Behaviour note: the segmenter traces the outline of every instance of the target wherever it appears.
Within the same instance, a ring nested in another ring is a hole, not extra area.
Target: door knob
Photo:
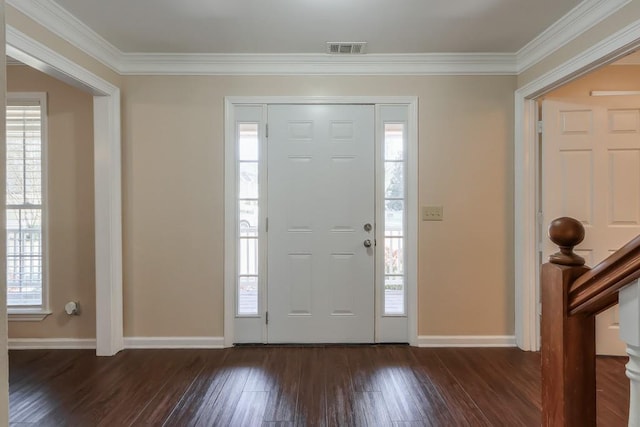
[[[368,248],[372,246],[372,243],[370,239],[366,239],[363,244],[364,244],[364,247]]]

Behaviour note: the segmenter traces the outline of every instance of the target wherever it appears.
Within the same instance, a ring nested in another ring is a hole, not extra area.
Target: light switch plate
[[[422,221],[443,221],[443,206],[422,206]]]

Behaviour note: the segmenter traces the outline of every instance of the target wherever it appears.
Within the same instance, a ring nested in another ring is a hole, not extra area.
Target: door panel
[[[595,265],[640,233],[640,97],[590,97],[585,99],[559,100],[544,100],[543,105],[544,131],[542,149],[542,203],[545,225],[555,218],[562,216],[570,216],[580,220],[586,228],[586,238],[575,252],[584,257],[588,266]],[[625,346],[619,337],[617,306],[597,316],[597,350],[599,354],[625,354]],[[558,250],[547,238],[543,238],[544,259]]]
[[[270,105],[268,109],[269,134],[268,145],[268,313],[268,343],[374,342],[374,247],[365,248],[363,242],[367,239],[374,240],[375,230],[364,231],[364,223],[374,224],[374,107],[363,105]]]

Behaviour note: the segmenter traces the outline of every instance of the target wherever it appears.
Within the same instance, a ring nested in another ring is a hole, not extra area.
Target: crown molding
[[[532,40],[516,53],[517,73],[521,73],[542,60],[563,46],[576,38],[632,1],[633,0],[584,0],[574,8]]]
[[[53,76],[67,83],[81,88],[95,95],[111,95],[119,91],[119,88],[91,73],[79,65],[54,51],[45,45],[7,24],[5,29],[6,43],[6,54],[16,60]]]
[[[324,54],[146,54],[125,54],[120,73],[127,75],[446,75],[513,75],[516,71],[515,57],[511,54],[470,54],[466,53],[454,54],[374,54],[347,56],[339,56]]]
[[[369,54],[358,56],[339,56],[324,54],[216,54],[196,53],[192,54],[172,53],[124,53],[53,1],[41,0],[7,0],[7,3],[74,46],[118,73],[124,75],[516,75],[527,69],[629,3],[632,0],[585,0],[516,53],[438,53],[416,54]]]
[[[9,66],[22,66],[27,65],[12,57],[7,55],[6,58],[6,65]]]
[[[73,15],[53,1],[33,0],[6,0],[6,3],[16,9],[61,38],[118,73],[121,67],[122,52]]]
[[[640,38],[640,20],[637,20],[577,55],[568,61],[521,87],[516,91],[516,95],[528,98],[535,98],[571,80],[588,73],[604,64],[612,63],[618,60],[637,49]]]
[[[476,75],[514,75],[517,68],[514,55],[509,53],[441,53],[419,54],[373,54],[343,57],[325,54],[238,54],[124,53],[53,1],[35,0],[6,0],[9,4],[47,29],[118,73],[124,75]]]

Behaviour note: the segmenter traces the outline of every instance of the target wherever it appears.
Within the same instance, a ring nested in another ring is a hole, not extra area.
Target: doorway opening
[[[515,236],[516,306],[516,338],[518,346],[523,350],[537,351],[540,345],[539,306],[539,266],[542,261],[542,243],[546,228],[543,222],[541,177],[541,163],[538,127],[538,100],[551,91],[618,60],[636,50],[640,43],[640,28],[634,25],[634,29],[615,34],[548,73],[524,86],[516,91],[515,115],[516,119],[515,174],[515,217],[516,221]]]
[[[122,269],[122,235],[120,130],[120,92],[119,88],[32,39],[14,28],[6,26],[6,51],[7,55],[35,69],[93,95],[94,145],[95,256],[96,270],[95,276],[96,290],[96,343],[70,343],[68,347],[88,346],[96,349],[96,355],[107,356],[114,355],[123,348]],[[24,343],[30,348],[39,347],[41,343]]]

